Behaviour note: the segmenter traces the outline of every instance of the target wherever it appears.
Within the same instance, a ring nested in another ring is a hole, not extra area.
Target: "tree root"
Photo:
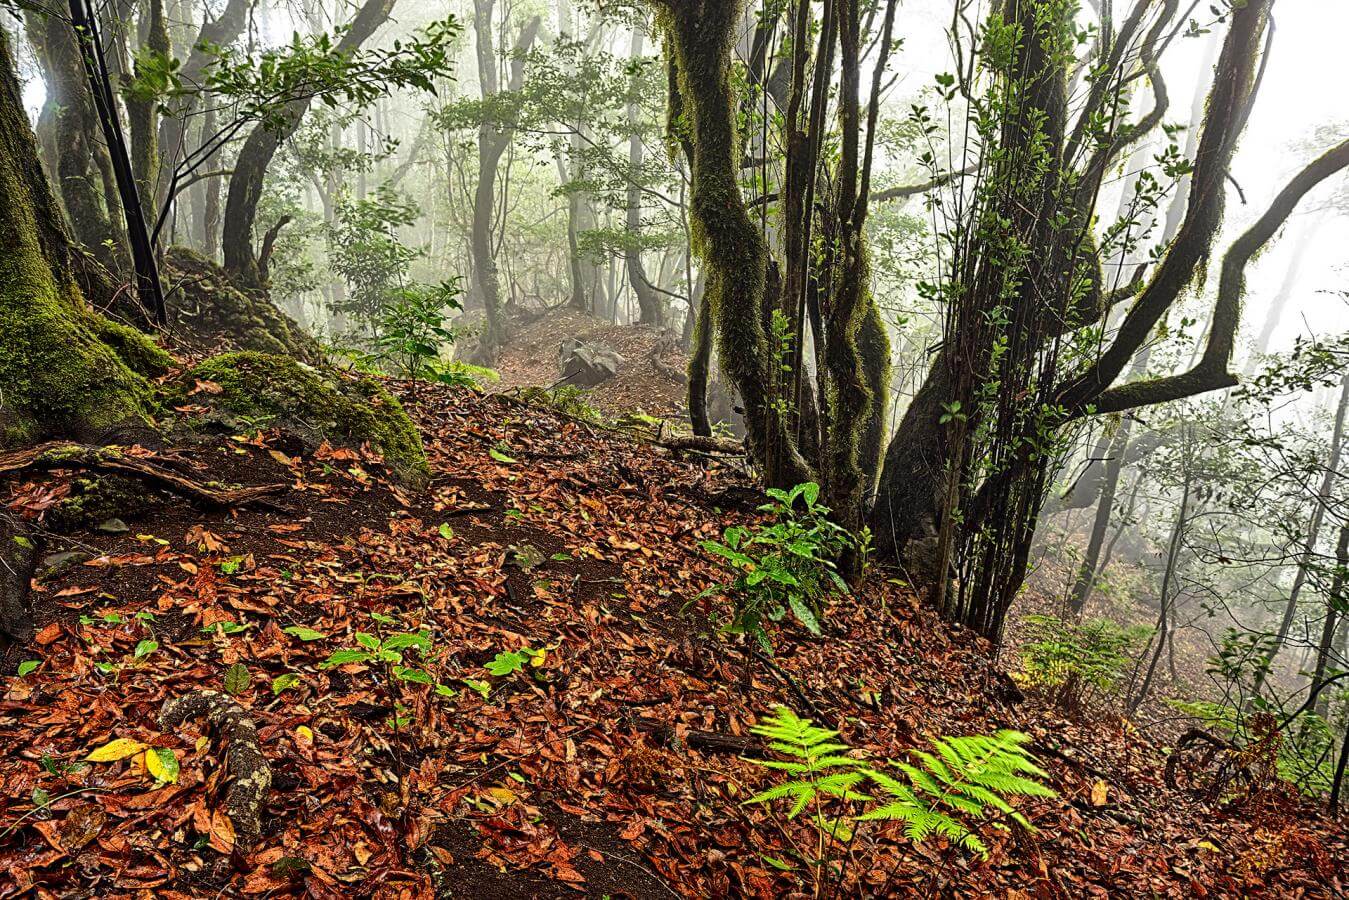
[[[231,780],[225,799],[225,812],[235,829],[235,850],[246,854],[261,836],[260,812],[271,783],[271,771],[261,750],[255,725],[238,703],[226,695],[215,691],[198,690],[179,697],[165,700],[158,718],[163,729],[174,729],[189,719],[202,718],[214,732],[227,757],[227,770]]]
[[[224,508],[246,505],[285,492],[288,485],[277,484],[231,489],[214,488],[178,474],[146,458],[131,456],[118,447],[97,447],[67,442],[50,442],[33,447],[0,454],[0,475],[31,469],[47,470],[69,468],[78,468],[119,474],[135,478],[209,507]]]

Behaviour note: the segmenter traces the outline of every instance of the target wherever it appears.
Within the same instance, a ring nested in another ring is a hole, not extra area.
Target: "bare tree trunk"
[[[1336,566],[1327,600],[1327,607],[1321,636],[1317,646],[1316,662],[1309,690],[1312,695],[1316,697],[1315,706],[1318,716],[1326,717],[1330,701],[1329,693],[1323,690],[1328,669],[1334,653],[1334,640],[1346,599],[1345,593],[1346,577],[1349,572],[1349,519],[1340,525],[1336,549]]]
[[[494,365],[506,337],[492,233],[497,202],[496,181],[498,164],[513,138],[514,126],[509,123],[492,121],[485,117],[479,128],[477,179],[473,202],[470,246],[472,257],[472,282],[475,294],[483,305],[485,321],[474,356],[475,361],[484,365]],[[495,0],[474,0],[475,45],[481,96],[486,101],[501,91],[493,25]],[[512,50],[507,90],[516,91],[522,86],[524,74],[524,56],[532,46],[539,30],[540,20],[536,15],[523,26]]]
[[[641,210],[642,191],[640,185],[644,160],[644,152],[639,125],[639,108],[634,98],[629,102],[626,112],[629,129],[629,168],[626,198],[625,220],[627,236],[624,253],[628,282],[637,300],[639,311],[639,323],[659,328],[664,325],[665,304],[660,294],[652,287],[643,264],[639,238],[642,225]],[[629,60],[633,73],[632,86],[635,95],[638,73],[637,63],[644,55],[644,34],[641,28],[633,27],[631,35]]]
[[[1277,656],[1285,644],[1295,617],[1299,598],[1315,556],[1316,549],[1327,506],[1329,505],[1343,450],[1346,416],[1349,411],[1349,371],[1343,378],[1332,434],[1329,456],[1317,494],[1313,499],[1313,507],[1306,533],[1306,546],[1299,559],[1294,579],[1266,665],[1258,671],[1254,685],[1254,692],[1259,693]]]
[[[290,101],[281,115],[281,124],[274,128],[267,127],[267,123],[259,123],[249,135],[239,152],[230,181],[225,209],[222,242],[224,265],[227,271],[247,284],[258,284],[258,276],[252,236],[267,171],[281,144],[295,132],[313,100],[309,96]],[[338,52],[351,53],[360,47],[388,18],[397,0],[366,0],[337,47]]]

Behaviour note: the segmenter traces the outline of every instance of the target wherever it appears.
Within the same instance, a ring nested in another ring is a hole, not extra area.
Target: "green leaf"
[[[247,690],[251,683],[251,675],[247,667],[241,663],[235,663],[226,670],[224,678],[224,689],[230,694],[236,696]]]
[[[438,529],[440,536],[447,541],[454,539],[454,529],[447,523],[441,523]]]
[[[526,648],[519,652],[504,651],[497,653],[493,660],[487,663],[484,668],[492,674],[499,677],[508,675],[520,670],[528,663],[533,656],[533,651]]]
[[[342,649],[333,652],[327,659],[318,665],[318,669],[328,669],[347,664],[368,662],[374,655],[367,651],[355,649]]]
[[[496,461],[505,464],[513,464],[518,461],[494,447],[489,450],[489,456]]]
[[[161,783],[176,783],[180,772],[180,765],[172,750],[165,748],[151,748],[146,751],[145,762],[147,772]]]
[[[392,671],[395,677],[402,681],[420,684],[430,684],[434,683],[434,678],[422,669],[410,667],[395,666]]]
[[[271,684],[271,689],[274,696],[279,694],[288,689],[298,686],[301,682],[301,676],[297,673],[290,672],[279,675],[272,679]]]
[[[284,628],[283,632],[305,642],[310,642],[325,639],[327,635],[314,629],[303,626],[296,625]]]
[[[42,660],[26,660],[19,663],[17,670],[18,677],[23,678],[37,670],[42,664]]]
[[[137,643],[133,653],[134,659],[141,659],[149,655],[157,650],[159,646],[158,642],[152,639],[144,639]]]

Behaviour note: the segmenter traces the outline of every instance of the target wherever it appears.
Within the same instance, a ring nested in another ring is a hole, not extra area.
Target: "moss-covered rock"
[[[202,351],[238,350],[292,356],[312,365],[322,361],[322,349],[296,322],[276,307],[263,292],[239,289],[221,267],[192,250],[175,246],[166,252],[163,272],[170,294],[170,309],[175,340],[190,349]]]
[[[353,448],[365,443],[382,455],[387,466],[398,478],[420,487],[430,476],[419,434],[399,402],[376,381],[367,377],[349,376],[329,368],[314,368],[288,357],[254,352],[231,352],[208,359],[181,377],[180,390],[190,390],[198,380],[219,385],[219,393],[200,392],[194,395],[195,401],[207,403],[228,414],[274,421],[311,443],[328,442]]]

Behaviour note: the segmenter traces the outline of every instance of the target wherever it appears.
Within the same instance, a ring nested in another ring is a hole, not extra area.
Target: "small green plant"
[[[1108,620],[1095,620],[1079,624],[1049,616],[1033,615],[1026,617],[1029,640],[1021,648],[1024,684],[1031,689],[1042,691],[1060,708],[1070,711],[1082,711],[1093,693],[1104,694],[1112,690],[1131,661],[1137,649],[1152,632],[1148,627],[1123,628]]]
[[[769,502],[758,509],[773,516],[771,524],[753,527],[735,526],[725,529],[721,541],[703,541],[702,548],[720,559],[736,574],[732,581],[716,584],[699,596],[721,593],[731,599],[733,615],[722,631],[749,635],[768,653],[772,648],[765,622],[780,622],[788,612],[811,633],[819,634],[824,605],[831,596],[848,593],[847,585],[839,575],[834,560],[858,542],[848,532],[828,519],[828,508],[818,503],[819,485],[805,482],[789,490],[768,489]]]
[[[378,360],[395,362],[412,380],[414,392],[417,381],[426,373],[437,371],[442,349],[457,340],[457,332],[446,323],[451,312],[463,308],[459,298],[462,292],[460,279],[456,277],[431,286],[418,284],[393,290],[378,317],[375,342]]]
[[[1043,782],[1048,776],[1027,749],[1028,736],[1007,729],[994,734],[931,739],[932,752],[913,750],[914,762],[892,761],[888,770],[856,755],[835,730],[822,728],[781,705],[752,731],[767,740],[771,749],[787,758],[782,760],[748,760],[759,766],[784,773],[788,779],[750,797],[745,804],[767,804],[789,800],[787,818],[794,819],[807,811],[815,832],[815,848],[800,855],[810,861],[818,887],[831,851],[849,845],[860,822],[902,821],[908,838],[918,843],[940,835],[952,846],[977,854],[987,854],[987,848],[975,829],[987,822],[1005,828],[1004,819],[1033,832],[1033,825],[1010,802],[1015,797],[1053,797],[1057,794]],[[863,791],[874,786],[875,795]]]
[[[407,708],[402,699],[403,684],[426,685],[437,697],[450,698],[457,694],[453,688],[440,682],[431,671],[433,647],[430,632],[424,628],[414,632],[396,631],[381,635],[358,632],[352,637],[357,646],[334,650],[317,668],[324,670],[351,664],[361,664],[375,667],[386,673],[382,685],[393,713],[391,721],[396,731],[411,720],[405,714]],[[370,617],[380,626],[400,625],[396,618],[373,612]],[[413,650],[416,654],[415,665],[407,656]]]

